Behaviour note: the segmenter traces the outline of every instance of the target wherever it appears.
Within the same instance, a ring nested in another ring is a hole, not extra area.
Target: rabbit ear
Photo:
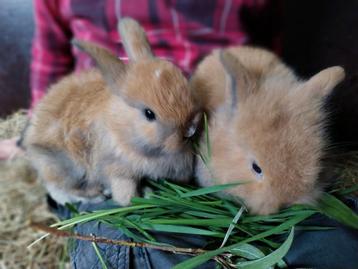
[[[316,95],[323,97],[326,96],[331,93],[335,86],[342,81],[345,77],[345,73],[343,68],[339,66],[334,66],[336,67],[331,67],[324,70],[315,75],[304,84],[304,89],[311,92]]]
[[[102,74],[105,80],[110,87],[117,89],[116,85],[123,78],[125,74],[126,68],[125,64],[109,51],[106,49],[98,46],[91,43],[74,39],[71,43],[81,50],[89,54],[93,58]]]
[[[226,104],[230,106],[231,111],[235,110],[239,103],[239,102],[243,100],[250,94],[249,75],[244,67],[240,62],[239,59],[229,52],[227,51],[220,51],[219,58],[220,56],[220,61],[224,68],[226,77],[225,96]]]
[[[135,61],[142,60],[148,58],[152,58],[154,57],[145,33],[143,29],[138,22],[130,18],[121,19],[118,25],[118,30],[121,36],[122,41],[126,52],[130,60]]]

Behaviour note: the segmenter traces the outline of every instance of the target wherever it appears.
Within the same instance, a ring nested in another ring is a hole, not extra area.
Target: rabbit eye
[[[153,111],[147,108],[143,110],[143,112],[148,121],[154,121],[156,119],[155,115]]]
[[[263,173],[262,169],[258,166],[256,162],[253,162],[252,164],[252,168],[255,173],[260,176],[264,175],[263,174]]]

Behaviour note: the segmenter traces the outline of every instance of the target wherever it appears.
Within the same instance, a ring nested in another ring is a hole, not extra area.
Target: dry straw
[[[49,224],[58,221],[58,218],[48,210],[45,197],[45,191],[42,186],[38,183],[34,172],[27,161],[23,158],[18,158],[8,161],[0,162],[0,269],[41,268],[58,268],[64,259],[65,245],[65,240],[52,237],[48,237],[39,244],[30,249],[26,249],[29,244],[45,233],[30,228],[30,222],[37,222]],[[20,135],[27,121],[27,117],[25,111],[20,111],[6,119],[0,120],[0,139],[5,139]]]

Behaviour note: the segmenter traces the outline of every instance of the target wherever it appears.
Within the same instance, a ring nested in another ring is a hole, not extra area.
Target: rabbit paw
[[[111,180],[112,193],[112,197],[114,201],[115,201],[122,206],[128,206],[130,203],[132,198],[136,196],[138,196],[137,189],[137,183],[134,179],[126,178],[115,178]]]

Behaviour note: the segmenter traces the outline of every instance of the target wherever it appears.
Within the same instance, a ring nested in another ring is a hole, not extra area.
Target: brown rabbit
[[[119,30],[131,63],[126,65],[105,49],[83,41],[74,41],[74,44],[87,53],[95,60],[98,68],[66,77],[50,88],[49,92],[35,109],[29,126],[25,134],[23,143],[28,155],[53,198],[61,203],[70,202],[92,198],[103,198],[104,193],[111,189],[114,200],[123,205],[127,205],[136,193],[138,180],[145,176],[152,178],[171,178],[179,180],[188,180],[193,171],[193,156],[187,140],[194,134],[201,114],[197,109],[187,81],[178,68],[166,61],[153,57],[144,31],[136,21],[128,18],[119,22]]]
[[[201,185],[221,184],[241,181],[248,182],[231,189],[226,193],[241,197],[252,213],[267,214],[277,211],[280,207],[296,203],[313,201],[319,193],[317,180],[320,169],[320,162],[326,143],[324,128],[326,115],[322,107],[324,99],[344,77],[344,70],[340,67],[327,68],[306,81],[301,80],[273,54],[263,49],[244,47],[234,47],[220,52],[216,51],[205,59],[198,67],[191,81],[193,88],[209,114],[209,134],[211,146],[211,160],[206,164],[199,159],[196,168],[196,175]],[[207,146],[204,136],[201,142],[201,151],[205,154]]]

